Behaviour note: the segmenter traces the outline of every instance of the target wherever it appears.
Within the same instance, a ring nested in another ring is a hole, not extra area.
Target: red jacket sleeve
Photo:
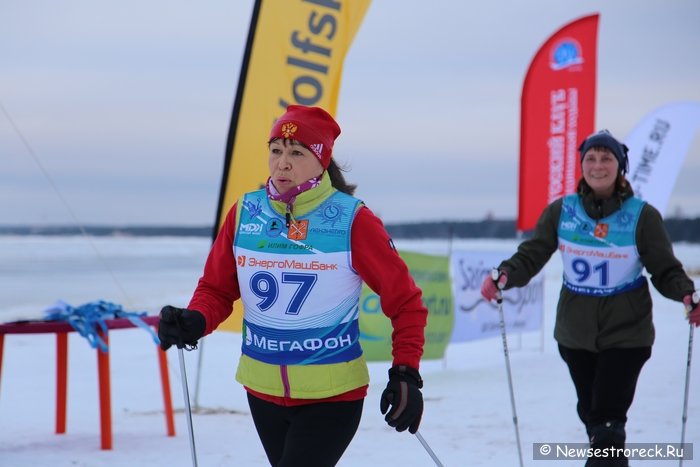
[[[189,309],[196,310],[202,313],[206,319],[206,326],[205,335],[214,331],[232,312],[233,302],[241,297],[237,277],[236,261],[233,252],[233,245],[236,223],[236,203],[226,215],[227,216],[213,244],[206,261],[203,274],[199,281],[188,306]]]
[[[352,264],[363,280],[380,298],[381,307],[385,315],[390,318],[393,327],[392,340],[393,365],[403,364],[418,369],[424,346],[424,331],[427,321],[428,312],[422,301],[422,293],[413,280],[405,263],[396,250],[380,219],[369,208],[362,206],[357,214],[351,230]]]

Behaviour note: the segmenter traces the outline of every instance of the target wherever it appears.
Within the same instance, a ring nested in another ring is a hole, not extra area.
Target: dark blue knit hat
[[[627,146],[616,139],[608,130],[605,129],[591,135],[583,141],[579,147],[580,157],[580,162],[582,162],[584,156],[589,149],[595,147],[604,147],[610,150],[618,161],[619,169],[622,174],[625,174],[628,170],[629,163],[627,154],[629,150]]]

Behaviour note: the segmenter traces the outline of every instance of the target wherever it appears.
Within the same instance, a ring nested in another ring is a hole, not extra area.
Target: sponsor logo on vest
[[[353,343],[352,337],[348,334],[342,336],[323,338],[310,338],[302,340],[284,340],[272,339],[254,334],[249,327],[246,330],[246,345],[255,347],[269,351],[290,352],[299,351],[303,352],[308,351],[314,351],[322,349],[331,350],[351,346]]]
[[[246,256],[244,255],[239,255],[237,258],[237,263],[238,267],[244,267],[245,265],[246,260]]]
[[[593,296],[605,296],[610,294],[615,291],[615,287],[600,288],[579,286],[574,284],[569,281],[566,281],[565,284],[568,289],[576,293],[581,294]]]
[[[258,223],[249,223],[247,224],[241,224],[239,229],[242,234],[251,235],[260,235],[263,231],[263,225]]]
[[[309,230],[314,234],[318,234],[330,236],[343,236],[347,233],[347,229],[324,228],[313,228]]]
[[[561,251],[577,256],[582,257],[593,257],[613,259],[625,259],[630,256],[626,253],[622,253],[614,251],[604,251],[593,249],[583,249],[570,246],[566,245],[565,248],[561,247],[560,248]]]
[[[625,228],[629,228],[633,227],[633,222],[635,218],[634,214],[630,212],[625,210],[621,210],[617,216],[617,221],[620,227]]]
[[[342,221],[346,214],[346,208],[344,208],[342,204],[331,201],[326,201],[320,208],[320,212],[316,215],[321,219],[321,224],[326,225],[330,224],[330,228],[335,228],[337,223]]]
[[[269,259],[261,260],[250,256],[247,261],[247,266],[265,269],[285,269],[308,270],[338,270],[338,264],[332,263],[323,263],[317,260],[309,261],[299,261],[291,259],[277,260]],[[244,256],[238,256],[238,262],[240,266],[242,266],[241,261],[245,263],[247,258]],[[269,245],[277,245],[272,243]]]
[[[259,198],[254,205],[252,201],[245,201],[244,203],[245,213],[246,211],[251,219],[255,219],[262,211],[262,207]]]
[[[271,249],[279,249],[302,250],[313,250],[313,246],[305,244],[285,243],[280,241],[278,242],[271,242],[262,241],[258,244],[258,248],[262,249],[266,248]]]
[[[562,216],[571,217],[575,217],[575,207],[572,205],[566,202],[564,202],[562,206]]]
[[[282,223],[275,219],[271,219],[266,225],[265,230],[266,236],[274,238],[280,236],[282,232]]]
[[[577,227],[577,223],[574,221],[563,221],[562,220],[561,225],[562,230],[567,231],[575,231]]]

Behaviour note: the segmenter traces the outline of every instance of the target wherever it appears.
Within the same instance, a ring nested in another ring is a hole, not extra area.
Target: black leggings
[[[559,345],[559,353],[568,366],[572,380],[575,386],[578,398],[577,410],[580,418],[589,430],[594,425],[617,419],[623,423],[627,421],[627,412],[633,401],[637,380],[643,366],[651,354],[651,347],[607,349],[597,353],[584,350],[572,349]]]
[[[248,393],[248,400],[255,426],[271,466],[276,467],[328,467],[335,466],[355,435],[361,419],[363,400],[344,402],[330,402],[288,407],[279,405],[262,400]]]

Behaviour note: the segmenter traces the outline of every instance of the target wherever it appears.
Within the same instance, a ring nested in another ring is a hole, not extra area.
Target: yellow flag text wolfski
[[[371,0],[259,0],[255,3],[232,115],[216,221],[215,235],[231,207],[243,193],[260,188],[268,178],[266,139],[274,122],[286,109],[287,105],[296,104],[322,107],[335,116],[344,59]],[[239,331],[241,327],[241,306],[237,301],[233,314],[219,329]]]

